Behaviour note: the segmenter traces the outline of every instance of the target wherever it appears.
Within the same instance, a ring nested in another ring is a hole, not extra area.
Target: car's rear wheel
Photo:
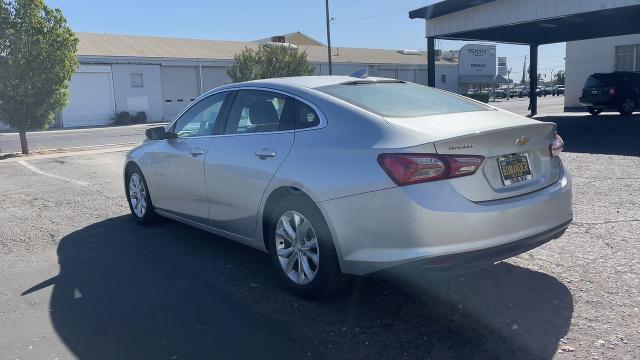
[[[602,109],[597,108],[590,106],[586,108],[588,109],[587,110],[591,115],[596,116],[602,113]]]
[[[126,193],[131,213],[134,218],[138,223],[145,224],[150,224],[157,221],[158,217],[152,204],[146,181],[140,169],[136,167],[132,167],[126,174]]]
[[[631,115],[634,111],[636,107],[635,101],[633,99],[629,98],[624,98],[620,103],[619,107],[618,111],[619,110],[620,114],[625,115]]]
[[[273,265],[284,284],[298,295],[308,298],[320,298],[328,295],[340,288],[345,284],[347,277],[341,272],[331,234],[321,213],[311,201],[302,196],[290,196],[281,200],[272,213],[268,233],[268,248]]]

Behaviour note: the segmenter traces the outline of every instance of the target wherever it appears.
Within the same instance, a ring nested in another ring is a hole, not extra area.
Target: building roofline
[[[425,6],[421,8],[415,9],[409,12],[409,18],[414,19],[419,18],[427,20],[439,17],[459,11],[491,2],[496,0],[444,0],[431,5]]]
[[[77,35],[80,40],[78,51],[78,56],[88,58],[107,58],[111,59],[130,58],[181,60],[193,59],[205,61],[233,60],[234,55],[247,47],[256,49],[260,44],[253,42],[195,39],[168,37],[78,32]],[[398,53],[398,50],[365,48],[333,47],[332,58],[334,63],[350,63],[380,65],[426,65],[426,54],[418,55],[409,55]],[[326,63],[326,46],[306,45],[298,45],[299,49],[307,52],[308,61],[312,63]]]

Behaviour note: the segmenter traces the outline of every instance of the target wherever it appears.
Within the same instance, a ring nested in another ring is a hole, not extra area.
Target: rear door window
[[[268,91],[258,90],[239,90],[230,110],[224,134],[233,134],[263,133],[281,131],[292,130],[294,126],[294,111],[295,103],[294,99],[282,94]]]

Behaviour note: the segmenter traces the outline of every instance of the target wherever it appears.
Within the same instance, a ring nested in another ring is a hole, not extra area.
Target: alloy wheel
[[[146,191],[143,180],[139,174],[135,173],[131,175],[129,182],[129,197],[131,206],[135,215],[140,218],[144,217],[146,210],[147,205],[146,202]]]
[[[276,228],[275,237],[277,256],[282,269],[289,279],[296,284],[303,285],[310,283],[317,276],[319,265],[319,247],[316,233],[310,221],[300,213],[295,211],[287,211],[279,218]]]

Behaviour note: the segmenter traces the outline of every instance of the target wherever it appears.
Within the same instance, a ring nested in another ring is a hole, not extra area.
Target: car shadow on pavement
[[[538,116],[534,119],[541,121],[558,123],[558,132],[565,141],[565,151],[570,152],[632,156],[640,156],[640,142],[638,138],[640,134],[640,115],[623,116],[618,114],[604,113],[598,116],[584,115]]]
[[[572,296],[567,288],[553,276],[508,264],[461,276],[430,278],[418,273],[391,272],[355,279],[348,289],[330,298],[314,302],[296,298],[283,289],[270,269],[267,256],[255,250],[175,222],[168,222],[152,227],[140,227],[127,215],[102,221],[73,232],[62,239],[58,248],[60,275],[24,290],[23,297],[48,286],[54,286],[50,307],[51,320],[58,335],[75,355],[82,359],[185,359],[208,358],[258,359],[321,358],[380,359],[404,357],[411,358],[551,358],[556,351],[559,342],[569,329],[573,308]]]

